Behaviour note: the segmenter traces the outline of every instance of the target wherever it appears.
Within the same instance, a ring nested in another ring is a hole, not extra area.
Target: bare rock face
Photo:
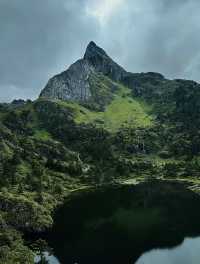
[[[87,47],[84,58],[79,60],[73,64],[65,71],[55,76],[49,80],[45,88],[41,91],[40,97],[52,99],[56,99],[76,101],[81,102],[88,101],[92,95],[90,86],[89,77],[94,73],[101,73],[109,77],[115,81],[119,81],[123,78],[121,77],[127,72],[117,64],[108,56],[104,50],[97,46],[94,42],[90,42]]]
[[[165,80],[164,76],[158,73],[148,72],[150,73],[131,73],[126,71],[109,57],[105,51],[101,48],[97,46],[94,42],[90,42],[87,47],[83,58],[79,60],[73,64],[65,71],[55,76],[49,80],[45,88],[41,91],[40,97],[52,99],[57,99],[88,103],[92,99],[94,99],[94,94],[98,92],[94,89],[99,89],[99,85],[94,86],[94,82],[91,82],[95,75],[96,83],[102,82],[99,76],[104,76],[109,77],[110,81],[119,82],[130,88],[135,96],[141,96],[148,93],[151,89],[151,87],[156,85],[161,87]]]
[[[99,72],[100,72],[109,77],[114,81],[118,82],[122,80],[124,75],[126,75],[126,71],[109,57],[103,49],[97,46],[94,42],[90,42],[87,47],[84,57],[84,59],[88,61],[90,65],[92,65],[98,73]]]
[[[70,66],[68,70],[60,74],[55,76],[49,80],[46,86],[43,90],[40,95],[40,97],[43,97],[51,99],[71,100],[76,101],[84,101],[88,100],[91,96],[90,88],[89,83],[89,76],[94,70],[88,63],[86,60],[81,59],[76,62]]]

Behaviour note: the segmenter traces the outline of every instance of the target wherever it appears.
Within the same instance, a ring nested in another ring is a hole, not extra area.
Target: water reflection
[[[166,264],[178,264],[176,263],[186,264],[190,263],[191,264],[199,264],[200,262],[200,237],[196,238],[185,238],[183,243],[179,246],[169,249],[154,249],[143,254],[138,260],[135,264],[161,264],[159,263]],[[46,259],[47,260],[49,264],[60,264],[60,263],[56,257],[47,253],[45,253]],[[38,263],[40,259],[41,258],[37,257],[35,259],[35,263]]]
[[[51,255],[47,252],[45,252],[44,255],[46,260],[48,264],[60,264],[60,263],[56,257],[52,255]],[[40,263],[41,259],[39,256],[36,256],[34,260],[35,264]]]
[[[155,249],[145,253],[140,257],[136,263],[137,264],[161,264],[159,263],[166,264],[178,264],[176,263],[185,264],[199,264],[200,262],[200,237],[196,238],[186,238],[182,244],[181,245],[171,249]]]
[[[76,194],[61,207],[56,212],[54,218],[54,225],[46,239],[61,263],[72,264],[76,262],[80,264],[88,264],[92,263],[99,264],[121,263],[154,264],[193,264],[200,263],[200,238],[190,239],[183,239],[186,237],[196,236],[200,234],[200,211],[198,210],[200,203],[200,196],[187,189],[182,185],[169,182],[169,183],[156,182],[151,184],[151,190],[147,183],[135,186],[111,187]],[[157,248],[171,248],[167,250],[154,250]],[[60,262],[52,262],[51,260],[50,264],[57,264]]]

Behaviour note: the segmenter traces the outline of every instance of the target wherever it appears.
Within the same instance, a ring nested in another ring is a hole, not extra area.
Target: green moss
[[[34,262],[34,255],[32,251],[26,246],[25,246],[21,236],[16,230],[10,228],[6,228],[6,230],[0,230],[0,245],[1,243],[0,252],[0,263],[5,264],[14,264],[12,263],[18,264],[22,263],[33,264]]]
[[[50,133],[49,133],[45,130],[36,130],[34,134],[34,138],[39,139],[37,140],[47,141],[51,139],[51,137]]]
[[[31,173],[31,168],[30,164],[25,161],[21,161],[21,163],[17,166],[16,167],[16,173],[20,175],[22,179],[23,178],[26,178],[29,173]]]
[[[0,142],[0,152],[2,156],[2,158],[7,159],[11,158],[13,155],[13,150],[9,147],[7,143],[3,141],[4,142]]]
[[[25,197],[24,195],[16,194],[8,192],[0,192],[1,205],[8,209],[7,210],[3,212],[5,221],[11,226],[12,226],[20,228],[24,228],[26,225],[26,228],[35,230],[40,231],[52,225],[52,219],[50,215],[51,212],[46,208],[42,205],[32,200],[31,201],[31,197]],[[17,210],[18,214],[15,214]]]

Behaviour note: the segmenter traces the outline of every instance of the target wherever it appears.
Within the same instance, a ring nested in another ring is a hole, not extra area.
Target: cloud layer
[[[186,78],[200,80],[200,33],[200,20],[199,16],[200,4],[198,0],[97,0],[25,0],[0,0],[0,101],[8,101],[18,97],[35,99],[46,83],[49,77],[65,69],[73,62],[83,56],[85,47],[90,40],[94,40],[101,46],[119,63],[128,70],[133,72],[150,71],[160,72],[170,78]]]

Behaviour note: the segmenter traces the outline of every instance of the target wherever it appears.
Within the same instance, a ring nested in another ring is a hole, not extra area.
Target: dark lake
[[[195,264],[200,263],[200,197],[195,193],[187,189],[186,186],[172,182],[157,182],[145,183],[134,186],[111,186],[88,191],[84,191],[75,194],[60,207],[55,214],[55,224],[48,234],[46,238],[56,257],[52,256],[48,257],[50,264],[93,263],[109,263],[164,264]]]
[[[170,249],[154,249],[150,251],[143,253],[141,257],[136,261],[136,264],[161,264],[159,263],[166,264],[178,264],[176,263],[187,264],[189,263],[194,264],[199,264],[200,262],[200,237],[196,238],[185,238],[183,243],[180,245]],[[46,254],[46,258],[49,262],[49,264],[61,264],[59,260],[54,256],[48,256],[48,254]],[[130,259],[130,263],[134,263],[131,261]]]

